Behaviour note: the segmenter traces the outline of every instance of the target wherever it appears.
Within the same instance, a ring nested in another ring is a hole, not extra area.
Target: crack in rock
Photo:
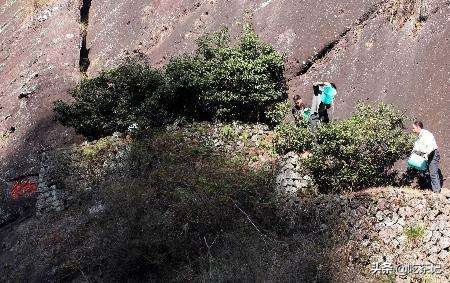
[[[91,0],[83,0],[82,5],[80,9],[80,16],[81,34],[81,38],[82,38],[81,42],[80,51],[79,68],[81,73],[86,74],[87,71],[90,65],[89,54],[89,50],[87,47],[87,37],[89,21],[89,15],[91,4]]]
[[[364,25],[368,21],[379,15],[386,15],[388,18],[390,23],[399,28],[401,28],[407,20],[414,16],[416,16],[413,33],[417,33],[421,27],[431,15],[435,14],[445,7],[450,6],[450,1],[446,1],[444,5],[436,7],[428,13],[425,12],[421,2],[417,2],[414,0],[392,0],[388,1],[383,1],[374,5],[365,13],[352,25],[344,30],[339,36],[338,38],[328,43],[322,48],[307,59],[300,67],[296,75],[297,76],[301,76],[305,74],[318,62],[332,52],[335,48],[347,35],[351,31]]]
[[[387,2],[380,2],[380,3],[373,5],[370,10],[363,14],[354,24],[347,28],[342,32],[340,34],[338,38],[328,43],[321,49],[313,55],[308,58],[300,67],[300,69],[297,73],[297,76],[301,76],[307,73],[310,69],[312,67],[320,60],[327,56],[347,35],[352,30],[365,24],[365,22],[374,18],[382,5]]]

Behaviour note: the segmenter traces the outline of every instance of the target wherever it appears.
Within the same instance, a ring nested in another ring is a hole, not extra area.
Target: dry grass
[[[35,9],[39,9],[45,6],[49,5],[53,2],[55,1],[53,0],[33,0],[33,5]]]
[[[10,133],[8,132],[0,132],[0,145],[4,143],[6,143],[6,142],[9,138],[10,137]]]
[[[130,149],[130,155],[120,162],[124,167],[112,167],[109,173],[92,180],[91,176],[77,172],[85,167],[81,162],[101,170],[121,144],[115,139],[105,139],[77,148],[71,160],[73,167],[60,163],[66,170],[58,184],[70,192],[74,198],[69,207],[60,213],[49,214],[20,223],[20,227],[11,232],[0,234],[0,240],[7,248],[0,251],[0,257],[8,264],[0,274],[0,281],[126,281],[146,282],[161,281],[244,282],[251,281],[288,282],[349,282],[348,277],[355,282],[368,282],[357,277],[351,269],[343,268],[348,255],[341,230],[336,230],[332,233],[311,228],[317,226],[316,216],[306,217],[296,233],[287,233],[285,220],[277,215],[272,193],[274,174],[273,169],[252,169],[247,164],[248,157],[233,159],[195,141],[185,141],[180,133],[162,132],[126,144]],[[90,209],[101,204],[105,210],[93,213]]]

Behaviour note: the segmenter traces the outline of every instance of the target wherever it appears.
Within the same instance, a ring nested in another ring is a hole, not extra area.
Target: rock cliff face
[[[80,31],[78,20],[79,16],[79,7],[77,1],[9,1],[1,1],[0,8],[0,138],[0,157],[1,170],[0,179],[11,180],[38,174],[36,165],[40,162],[38,153],[47,148],[56,146],[70,140],[69,131],[57,125],[52,118],[52,103],[55,99],[67,96],[67,91],[81,78],[78,70]]]
[[[172,56],[190,51],[195,47],[194,40],[206,32],[215,30],[221,25],[228,25],[235,34],[243,22],[252,22],[257,32],[280,51],[286,54],[286,73],[290,94],[300,94],[308,99],[311,95],[311,83],[315,80],[329,80],[337,83],[339,94],[334,111],[336,119],[348,115],[358,100],[391,102],[405,109],[410,116],[423,119],[429,129],[435,133],[442,151],[444,172],[447,177],[450,149],[447,142],[450,138],[445,121],[449,115],[450,67],[449,62],[450,2],[442,0],[400,0],[300,1],[288,0],[230,1],[211,0],[199,1],[190,0],[182,1],[156,0],[152,1],[94,0],[5,0],[0,5],[0,150],[3,182],[37,174],[39,161],[37,157],[40,151],[73,141],[73,133],[53,122],[52,101],[67,96],[67,92],[84,75],[93,76],[103,69],[112,67],[123,57],[134,54],[147,59],[153,66],[161,66]]]

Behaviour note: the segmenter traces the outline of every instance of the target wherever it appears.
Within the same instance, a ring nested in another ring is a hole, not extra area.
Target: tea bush
[[[311,131],[304,122],[293,124],[281,124],[275,128],[275,138],[274,145],[278,153],[283,154],[289,151],[296,151],[301,153],[307,151],[311,153],[310,157],[305,160],[306,167],[311,173],[322,192],[326,193],[347,190],[356,190],[381,185],[392,184],[395,179],[391,177],[396,173],[392,170],[395,162],[407,156],[412,149],[413,137],[404,130],[405,117],[389,105],[382,104],[378,108],[360,104],[357,107],[356,111],[351,118],[322,125]]]
[[[284,101],[277,103],[270,108],[266,113],[267,123],[271,125],[277,125],[281,124],[288,114],[291,109],[291,104],[287,101]]]
[[[103,72],[97,77],[83,79],[70,93],[74,100],[73,104],[60,101],[55,102],[55,109],[58,119],[63,125],[75,128],[76,132],[93,139],[112,134],[116,131],[125,131],[131,125],[137,122],[141,127],[150,126],[160,126],[171,120],[171,116],[167,110],[169,101],[165,97],[168,92],[163,73],[148,66],[143,65],[131,60],[127,60],[117,68]]]
[[[275,131],[274,146],[277,153],[284,154],[290,151],[303,152],[311,150],[314,142],[314,137],[310,130],[302,125],[291,123],[284,123],[286,124],[281,124],[275,127]]]
[[[344,190],[355,190],[393,183],[393,167],[395,162],[406,157],[412,149],[412,136],[406,133],[404,126],[405,117],[389,105],[381,104],[378,108],[365,105],[359,105],[354,115],[348,119],[327,124],[319,127],[316,134],[317,143],[313,146],[311,157],[306,160],[306,164],[323,192],[334,192]]]
[[[160,126],[175,119],[185,120],[239,120],[247,122],[266,122],[274,124],[280,121],[280,115],[267,118],[265,112],[286,98],[285,85],[283,77],[283,57],[268,44],[262,42],[254,32],[246,27],[242,37],[232,46],[227,29],[223,29],[217,32],[199,39],[197,51],[192,55],[185,55],[172,60],[162,71],[128,60],[117,68],[103,72],[96,78],[82,80],[70,93],[74,99],[73,104],[60,101],[55,102],[55,110],[58,115],[58,119],[63,125],[75,128],[76,132],[93,139],[109,135],[116,131],[124,132],[130,125],[137,123],[141,128]]]
[[[283,77],[283,57],[270,45],[262,42],[252,30],[245,28],[242,37],[233,45],[230,40],[228,30],[224,28],[216,32],[198,39],[198,48],[194,54],[184,56],[171,60],[165,69],[169,84],[173,90],[174,100],[179,102],[173,109],[185,116],[200,120],[216,119],[225,121],[234,120],[240,120],[246,122],[266,122],[266,112],[268,108],[281,101],[285,100],[285,85]]]

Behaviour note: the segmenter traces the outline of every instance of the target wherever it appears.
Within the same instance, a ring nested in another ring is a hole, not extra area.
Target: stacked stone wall
[[[59,211],[63,210],[65,206],[65,201],[66,195],[61,189],[57,187],[57,180],[56,182],[54,171],[59,165],[54,163],[56,161],[49,157],[49,153],[43,153],[41,157],[41,161],[39,174],[38,185],[38,193],[37,197],[36,208],[37,214],[41,214],[53,211]]]
[[[423,280],[428,278],[434,282],[449,282],[450,278],[450,191],[446,189],[440,194],[408,188],[381,188],[340,195],[320,195],[299,200],[295,207],[291,207],[292,226],[305,232],[321,235],[328,235],[330,241],[335,241],[348,262],[348,266],[357,265],[369,274],[373,273],[383,279],[382,269],[399,282],[404,279],[411,280]]]

